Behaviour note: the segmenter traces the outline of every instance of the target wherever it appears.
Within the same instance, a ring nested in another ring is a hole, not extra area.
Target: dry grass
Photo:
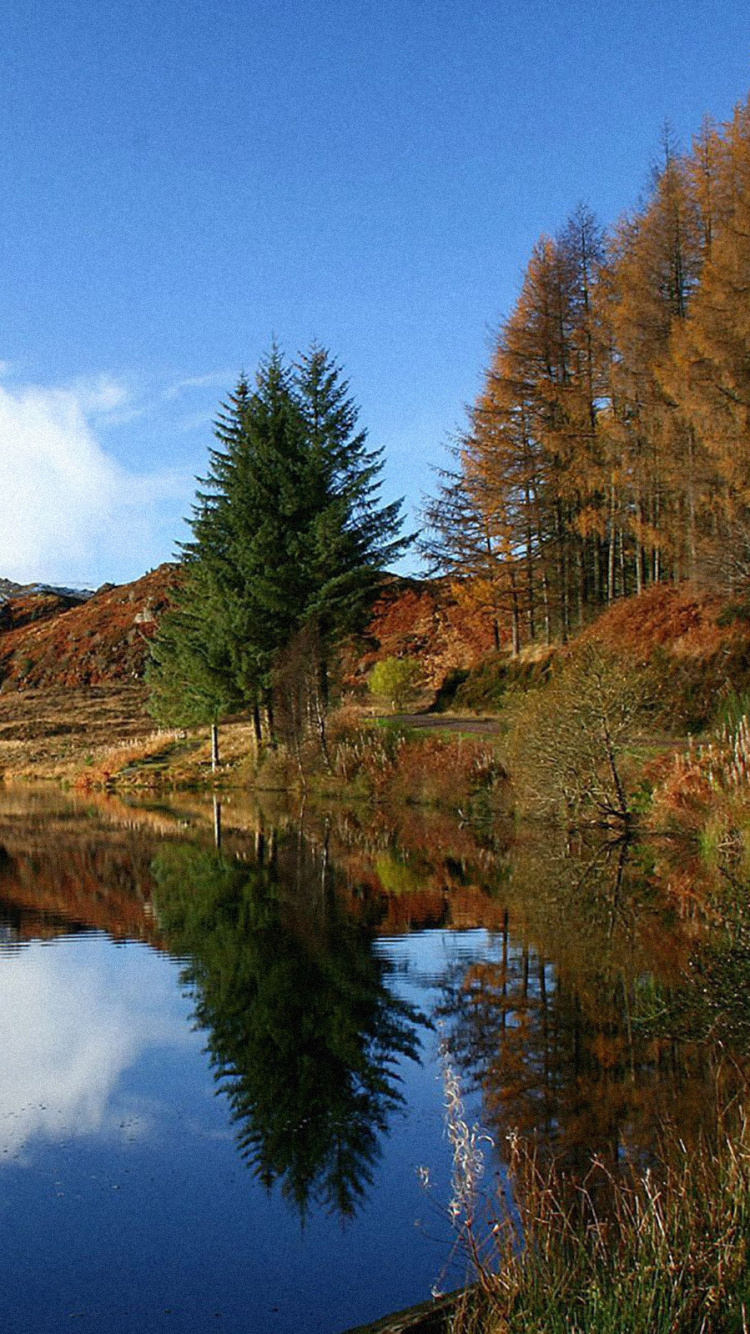
[[[346,727],[332,728],[330,751],[335,778],[351,788],[359,785],[363,795],[399,805],[420,804],[457,808],[468,802],[475,793],[490,791],[504,781],[504,773],[498,761],[492,741],[477,737],[460,735],[441,735],[393,726],[352,726],[347,719]]]
[[[146,708],[147,692],[143,684],[113,685],[0,692],[0,781],[56,781],[88,791],[113,786],[139,788],[194,785],[215,781],[211,769],[210,740],[207,728],[188,733],[172,729],[157,730]],[[239,721],[221,728],[222,764],[216,779],[218,785],[246,782],[254,765],[254,746],[251,725]]]
[[[696,838],[706,853],[727,852],[746,852],[750,835],[750,723],[744,714],[734,728],[724,727],[713,741],[702,744],[690,743],[686,749],[653,765],[650,774],[654,787],[649,822],[656,831]]]
[[[43,780],[53,779],[72,782],[79,771],[109,748],[134,741],[152,731],[153,724],[145,709],[146,690],[140,685],[111,685],[76,689],[5,691],[0,694],[0,777],[7,779]]]
[[[739,1334],[747,1328],[750,1224],[750,1147],[744,1120],[733,1132],[723,1131],[713,1152],[706,1147],[691,1156],[677,1143],[671,1163],[656,1172],[636,1170],[617,1178],[595,1159],[585,1180],[576,1185],[540,1165],[532,1148],[517,1139],[511,1141],[510,1178],[514,1201],[502,1200],[499,1218],[492,1220],[486,1237],[479,1243],[474,1227],[470,1248],[480,1279],[479,1295],[454,1319],[453,1334],[629,1334]]]

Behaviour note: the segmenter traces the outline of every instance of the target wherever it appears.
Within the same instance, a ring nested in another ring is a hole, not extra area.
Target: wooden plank
[[[374,1322],[345,1331],[345,1334],[447,1334],[449,1327],[449,1319],[464,1290],[460,1290],[437,1299],[432,1299],[382,1318]]]

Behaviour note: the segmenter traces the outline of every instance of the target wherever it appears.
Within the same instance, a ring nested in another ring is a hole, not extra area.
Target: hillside
[[[77,598],[49,593],[24,594],[9,598],[0,609],[0,680],[3,688],[76,688],[141,680],[143,676],[149,642],[176,582],[176,566],[164,565],[128,585],[105,586],[84,602]]]
[[[721,709],[750,692],[750,602],[728,599],[717,594],[683,585],[662,584],[616,604],[606,611],[583,636],[598,641],[614,652],[653,666],[671,725],[678,730],[703,728]]]
[[[23,592],[9,597],[0,607],[0,683],[6,689],[37,689],[80,688],[142,680],[149,646],[161,614],[168,604],[178,576],[177,566],[166,564],[131,584],[104,587],[86,600],[49,592]],[[436,690],[451,669],[476,665],[492,648],[492,633],[479,613],[458,603],[447,582],[393,578],[377,605],[364,638],[346,654],[346,676],[351,687],[361,686],[372,664],[381,656],[416,656],[424,668],[427,685]]]
[[[77,595],[48,591],[21,592],[0,603],[0,685],[3,690],[73,690],[138,683],[143,679],[150,641],[177,582],[178,567],[168,563],[127,585],[105,586],[83,602]],[[637,596],[618,601],[583,632],[582,639],[594,639],[639,661],[656,663],[675,700],[680,716],[674,721],[698,724],[713,713],[717,697],[750,688],[750,605],[686,585],[661,584]],[[487,618],[467,601],[459,600],[448,580],[421,580],[393,577],[376,605],[366,634],[348,648],[344,660],[345,684],[361,692],[373,663],[386,656],[413,657],[420,662],[429,691],[437,692],[447,677],[458,670],[471,673],[456,695],[456,706],[484,711],[499,707],[508,685],[532,683],[551,651],[532,645],[516,660],[495,651]]]
[[[371,622],[363,639],[348,652],[346,662],[346,682],[353,687],[361,686],[375,661],[390,656],[416,658],[421,665],[427,687],[435,692],[453,670],[471,668],[483,660],[493,650],[493,634],[486,615],[456,598],[449,579],[421,580],[394,577],[375,606]]]
[[[86,601],[51,591],[24,592],[0,604],[0,778],[50,779],[97,787],[132,769],[153,782],[201,782],[211,774],[208,737],[159,732],[148,713],[144,677],[149,645],[178,580],[178,567],[168,564],[127,585],[104,587]],[[750,605],[688,587],[665,584],[613,605],[578,637],[597,640],[625,659],[652,666],[658,686],[658,726],[662,733],[682,734],[703,728],[724,711],[729,716],[750,692]],[[410,656],[421,663],[428,689],[422,701],[433,699],[446,681],[461,682],[451,701],[451,688],[443,688],[440,702],[459,712],[493,713],[502,709],[507,692],[534,686],[577,645],[530,646],[517,657],[493,651],[491,630],[477,610],[458,599],[448,581],[392,579],[377,604],[368,631],[344,654],[345,686],[369,704],[365,681],[374,662],[388,656]],[[223,729],[222,752],[227,774],[253,763],[249,724],[239,721]]]

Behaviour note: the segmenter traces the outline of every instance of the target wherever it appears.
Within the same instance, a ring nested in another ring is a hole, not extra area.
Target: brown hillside
[[[589,628],[583,639],[594,639],[616,651],[655,666],[662,691],[664,712],[673,726],[701,727],[708,723],[734,695],[740,697],[750,692],[750,603],[734,601],[684,585],[663,584],[614,605]]]
[[[36,593],[14,596],[0,605],[0,631],[16,630],[33,623],[51,619],[71,609],[83,605],[80,598],[50,593]]]
[[[739,639],[746,644],[750,639],[750,626],[745,618],[727,617],[727,601],[716,594],[694,589],[687,585],[659,584],[639,595],[619,601],[600,616],[584,637],[592,638],[613,648],[628,651],[648,662],[658,649],[679,656],[698,658],[711,657],[730,646],[734,647]]]
[[[0,680],[6,686],[45,688],[102,685],[142,679],[148,647],[163,609],[168,605],[177,577],[177,566],[164,565],[131,584],[104,588],[84,603],[71,604],[71,599],[39,595],[10,599],[2,608],[5,624],[0,619]]]
[[[103,588],[84,603],[58,595],[40,594],[14,596],[0,607],[0,681],[8,688],[77,688],[139,680],[143,677],[148,647],[160,615],[168,605],[178,577],[178,566],[167,564],[128,585]],[[352,686],[362,681],[375,661],[390,656],[418,658],[424,669],[427,686],[437,688],[453,668],[474,666],[493,648],[492,633],[485,616],[457,600],[447,580],[425,581],[394,578],[377,604],[363,642],[348,655],[347,676]]]
[[[359,656],[348,664],[348,679],[353,686],[361,682],[377,660],[391,656],[417,658],[424,670],[426,685],[436,690],[451,670],[472,667],[494,649],[492,630],[487,615],[458,600],[449,580],[422,580],[394,578],[376,604]]]

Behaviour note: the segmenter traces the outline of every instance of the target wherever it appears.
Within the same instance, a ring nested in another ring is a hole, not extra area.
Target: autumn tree
[[[593,293],[602,257],[602,235],[591,213],[580,207],[557,239],[543,238],[534,249],[515,310],[501,328],[482,392],[470,413],[470,427],[455,450],[457,468],[444,475],[440,496],[426,511],[436,561],[456,576],[481,577],[491,591],[495,612],[504,606],[511,624],[513,648],[517,650],[523,638],[535,639],[541,631],[549,641],[554,631],[566,638],[574,623],[582,623],[585,604],[602,599],[603,461],[599,417],[606,386],[606,368]]]
[[[707,516],[707,559],[712,572],[731,586],[750,577],[750,313],[747,296],[750,283],[750,111],[746,108],[737,111],[726,138],[724,163],[716,187],[723,199],[723,213],[711,230],[711,240],[699,288],[694,297],[688,318],[674,334],[663,378],[697,447],[707,460],[703,470],[713,484],[705,489],[703,505]],[[692,467],[693,484],[701,480]]]

